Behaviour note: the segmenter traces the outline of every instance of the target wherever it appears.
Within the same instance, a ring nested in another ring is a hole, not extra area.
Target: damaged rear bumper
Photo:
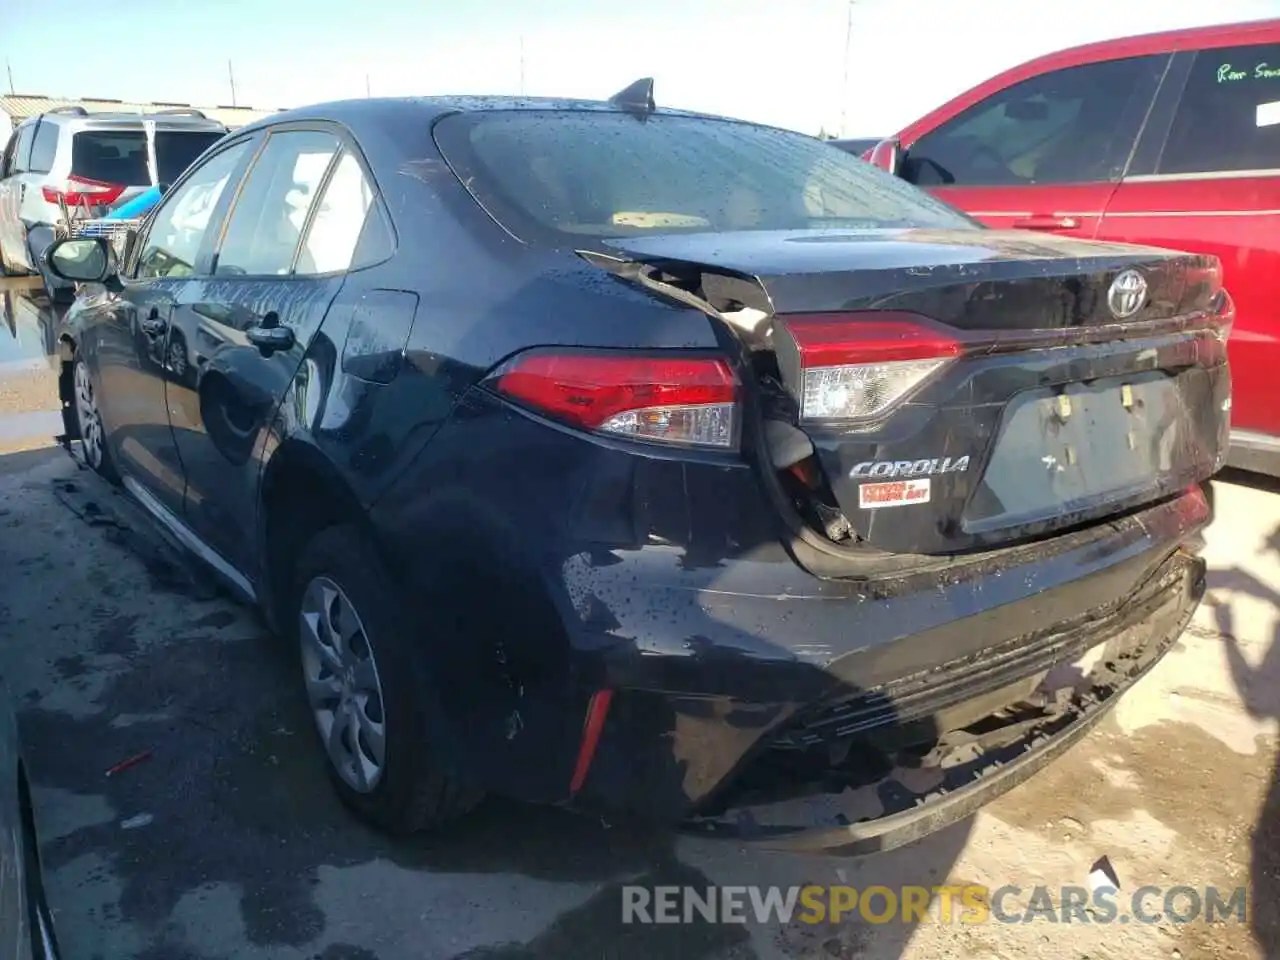
[[[1174,555],[1142,597],[1084,633],[1090,661],[1077,672],[1062,663],[994,692],[1002,707],[960,730],[944,733],[926,757],[898,750],[893,768],[873,782],[836,793],[826,792],[770,802],[738,804],[721,815],[695,818],[688,823],[691,830],[789,850],[834,852],[854,856],[889,850],[920,839],[974,814],[982,806],[1030,778],[1084,737],[1137,681],[1156,665],[1184,630],[1205,590],[1204,561],[1181,553]]]
[[[682,823],[691,831],[769,846],[860,854],[897,847],[956,822],[1032,775],[1082,737],[1175,642],[1204,594],[1204,563],[1193,554],[1210,510],[1197,490],[1077,537],[1068,536],[957,580],[930,576],[911,588],[880,596],[751,597],[736,592],[696,598],[718,626],[680,656],[658,653],[615,660],[602,671],[615,695],[588,773],[572,802],[581,807]]]

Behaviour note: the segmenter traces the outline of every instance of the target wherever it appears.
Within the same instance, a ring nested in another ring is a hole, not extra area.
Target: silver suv
[[[155,185],[172,183],[204,150],[228,132],[224,126],[194,109],[178,109],[151,114],[89,113],[79,107],[62,107],[24,121],[11,135],[0,165],[0,272],[11,274],[40,273],[47,294],[54,302],[67,302],[74,294],[71,286],[51,274],[42,262],[42,254],[54,238],[54,225],[60,218],[59,198],[64,200],[74,215],[99,217]]]

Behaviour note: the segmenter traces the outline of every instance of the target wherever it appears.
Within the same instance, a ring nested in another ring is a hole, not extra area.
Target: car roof
[[[1076,63],[1115,59],[1132,56],[1246,44],[1264,40],[1280,31],[1280,18],[1271,18],[1250,21],[1202,26],[1128,36],[1083,44],[1050,53],[1021,65],[1025,67],[1037,65],[1047,69]]]
[[[1023,80],[1068,67],[1138,56],[1269,42],[1280,42],[1280,17],[1127,36],[1080,45],[1053,52],[1025,62],[1000,73],[954,97],[900,131],[899,136],[907,144],[951,116],[992,94]]]
[[[509,96],[454,95],[404,98],[364,98],[326,102],[279,112],[241,127],[236,133],[243,134],[284,123],[313,120],[357,123],[382,120],[393,121],[411,120],[421,123],[429,123],[443,116],[459,113],[510,112],[542,112],[625,113],[623,108],[613,102],[563,98],[544,98]],[[762,126],[749,121],[703,113],[659,107],[653,115],[697,118]]]

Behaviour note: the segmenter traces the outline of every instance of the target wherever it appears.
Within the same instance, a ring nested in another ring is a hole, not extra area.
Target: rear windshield
[[[573,111],[495,111],[447,116],[434,131],[443,154],[480,203],[513,233],[526,239],[539,234],[556,241],[571,242],[574,236],[613,237],[672,231],[725,231],[911,227],[979,229],[976,222],[907,183],[815,138],[739,122],[657,114],[642,121],[625,113]]]
[[[155,135],[155,146],[158,181],[162,183],[172,184],[203,151],[223,137],[222,132],[189,131],[157,131]]]
[[[146,137],[142,130],[130,131],[88,131],[77,133],[72,137],[72,174],[83,178],[128,186],[148,186],[152,183],[148,171]]]

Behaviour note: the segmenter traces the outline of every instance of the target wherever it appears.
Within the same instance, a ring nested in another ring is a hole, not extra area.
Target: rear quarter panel
[[[395,257],[373,270],[351,276],[342,298],[351,302],[373,288],[411,293],[418,300],[401,367],[393,382],[374,385],[350,374],[361,365],[346,343],[352,311],[331,310],[323,331],[344,355],[343,376],[334,379],[332,390],[348,390],[345,406],[353,395],[368,403],[379,393],[399,412],[376,417],[378,423],[397,424],[394,462],[385,473],[388,479],[404,467],[447,419],[460,399],[495,365],[526,347],[560,344],[609,348],[659,347],[714,347],[718,344],[709,320],[697,311],[663,303],[587,264],[571,250],[548,249],[521,242],[493,221],[460,182],[441,155],[426,125],[417,131],[353,128],[392,220],[397,239]]]

